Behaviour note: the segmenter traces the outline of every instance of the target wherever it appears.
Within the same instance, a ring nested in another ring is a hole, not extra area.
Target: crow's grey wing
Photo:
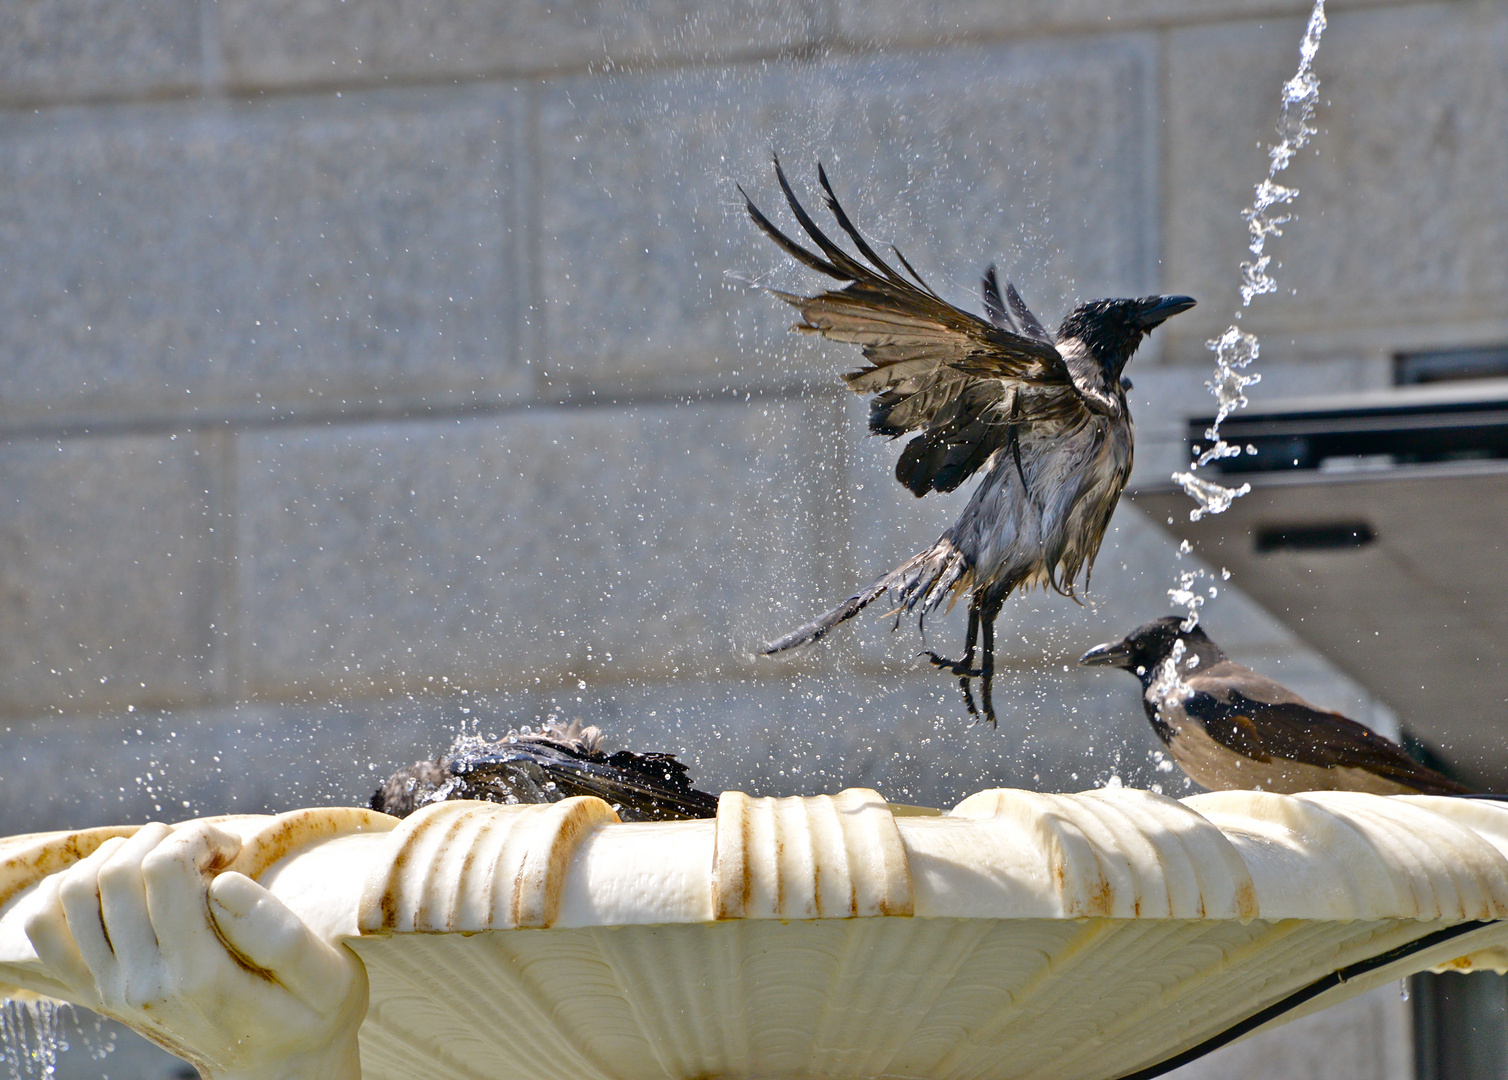
[[[757,226],[798,262],[848,285],[808,296],[770,290],[802,312],[796,329],[859,345],[869,365],[843,376],[853,391],[871,395],[870,432],[895,437],[919,430],[897,464],[897,478],[917,495],[954,489],[1010,440],[1016,424],[1088,415],[1091,405],[1081,396],[1059,351],[1010,286],[1006,287],[1012,316],[991,302],[1004,324],[1029,319],[1026,333],[987,321],[943,301],[916,273],[898,250],[893,253],[911,277],[904,277],[876,253],[847,217],[820,166],[818,174],[829,210],[861,254],[857,259],[824,234],[795,196],[777,158],[776,175],[793,214],[821,253],[810,251],[777,229],[744,193],[748,212]]]
[[[1210,687],[1203,679],[1188,680],[1195,693],[1182,703],[1186,712],[1199,718],[1212,739],[1258,761],[1278,759],[1331,768],[1357,768],[1413,788],[1425,794],[1464,794],[1471,790],[1414,761],[1399,746],[1338,713],[1317,709],[1298,701],[1270,702],[1255,700],[1227,687]]]
[[[1215,663],[1200,668],[1184,681],[1197,690],[1208,693],[1223,701],[1230,701],[1234,695],[1264,704],[1289,704],[1301,706],[1315,712],[1325,712],[1282,684],[1227,657],[1223,657]]]

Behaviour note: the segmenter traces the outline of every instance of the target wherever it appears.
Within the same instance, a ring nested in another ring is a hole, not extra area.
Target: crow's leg
[[[978,711],[971,692],[968,670],[973,661],[979,626],[979,611],[976,604],[970,603],[966,639],[966,651],[962,661],[965,672],[959,677],[959,686],[963,696],[968,714],[972,717],[978,717]]]
[[[981,672],[972,668],[980,627],[980,611],[977,601],[971,601],[968,613],[968,622],[966,638],[966,652],[960,661],[951,661],[929,650],[926,654],[934,665],[959,676],[959,683],[969,715],[977,717],[979,713],[972,696],[969,683],[971,678],[980,676]]]
[[[982,660],[980,676],[981,684],[981,702],[984,720],[994,728],[997,724],[992,698],[992,682],[994,671],[994,618],[984,621],[983,634]]]
[[[997,722],[992,697],[992,684],[994,669],[995,624],[1003,602],[996,601],[988,604],[979,614],[982,625],[982,661],[979,675],[981,682],[981,705],[983,712],[983,719],[993,727],[997,727]]]

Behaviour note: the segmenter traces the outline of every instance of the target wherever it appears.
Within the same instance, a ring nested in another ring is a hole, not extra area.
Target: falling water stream
[[[1254,202],[1241,213],[1248,226],[1250,258],[1241,263],[1240,305],[1229,328],[1206,345],[1215,355],[1215,375],[1206,385],[1217,400],[1216,416],[1187,471],[1174,473],[1172,478],[1194,501],[1190,521],[1226,511],[1235,499],[1250,492],[1250,483],[1232,487],[1196,475],[1199,469],[1218,460],[1254,451],[1226,442],[1219,431],[1222,423],[1234,411],[1248,405],[1246,389],[1261,381],[1260,373],[1248,371],[1260,354],[1257,336],[1241,328],[1242,315],[1256,297],[1277,291],[1266,244],[1292,220],[1291,206],[1300,192],[1276,181],[1316,132],[1315,115],[1319,97],[1319,81],[1312,68],[1326,24],[1324,0],[1316,0],[1300,45],[1300,64],[1294,76],[1283,84],[1277,140],[1268,150],[1268,174],[1255,186]],[[1168,591],[1172,604],[1186,609],[1185,629],[1192,629],[1206,600],[1218,595],[1219,586],[1202,582],[1208,575],[1203,567],[1180,570],[1176,585]],[[1162,687],[1161,693],[1174,693],[1181,685],[1177,669],[1184,650],[1180,641],[1165,663],[1154,688]],[[1187,539],[1177,549],[1180,561],[1193,551]],[[1228,570],[1220,571],[1223,581],[1231,578]]]
[[[70,1049],[69,1028],[74,1030],[82,1047],[93,1060],[102,1061],[114,1050],[114,1038],[100,1016],[92,1013],[80,1014],[71,1005],[48,1000],[0,1001],[0,1053],[8,1080],[50,1080],[56,1073],[59,1054]]]
[[[58,1013],[65,1007],[48,1002],[6,1000],[0,1010],[0,1033],[4,1037],[5,1061],[10,1080],[46,1080],[55,1074],[58,1052],[67,1049],[67,1044],[61,1036]]]

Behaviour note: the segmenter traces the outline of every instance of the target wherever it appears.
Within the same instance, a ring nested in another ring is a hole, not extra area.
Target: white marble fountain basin
[[[1292,796],[1233,791],[1178,800],[1127,788],[1058,796],[1013,790],[982,791],[940,817],[894,812],[875,792],[855,788],[830,797],[762,800],[725,792],[716,820],[626,825],[596,798],[520,808],[462,801],[433,805],[403,821],[347,807],[0,840],[0,981],[110,1013],[219,1076],[408,1078],[417,1075],[578,1080],[692,1080],[699,1077],[1110,1080],[1167,1060],[1327,975],[1453,927],[1462,933],[1336,986],[1271,1022],[1279,1023],[1422,968],[1504,968],[1508,951],[1508,808],[1481,801],[1327,793]]]

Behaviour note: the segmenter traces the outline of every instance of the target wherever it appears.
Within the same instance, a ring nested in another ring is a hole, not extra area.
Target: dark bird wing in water
[[[853,391],[871,395],[870,432],[895,438],[916,431],[896,466],[896,478],[917,496],[955,489],[1010,440],[1015,423],[1073,416],[1080,412],[1114,413],[1120,405],[1104,388],[1097,372],[1086,368],[1077,375],[1011,285],[1003,298],[993,266],[983,280],[989,322],[945,302],[924,282],[898,250],[893,253],[909,277],[899,272],[877,253],[847,217],[820,165],[817,173],[829,211],[861,255],[856,259],[826,235],[797,199],[777,158],[776,175],[790,209],[819,252],[807,249],[777,228],[739,188],[754,224],[799,263],[848,285],[808,297],[769,289],[801,312],[800,330],[859,345],[869,365],[843,376]]]
[[[619,751],[609,755],[586,755],[546,742],[520,742],[450,762],[465,794],[454,796],[500,802],[543,803],[573,796],[594,795],[614,806],[623,820],[637,821],[714,817],[717,811],[717,796],[695,790],[689,783],[687,769],[671,755]]]
[[[601,749],[599,729],[554,725],[539,733],[462,747],[451,756],[436,762],[421,762],[390,777],[373,797],[372,808],[401,817],[430,802],[467,799],[513,804],[551,803],[573,796],[596,796],[614,806],[623,821],[669,820],[714,817],[719,797],[691,787],[687,768],[672,755],[621,750],[608,754]]]

